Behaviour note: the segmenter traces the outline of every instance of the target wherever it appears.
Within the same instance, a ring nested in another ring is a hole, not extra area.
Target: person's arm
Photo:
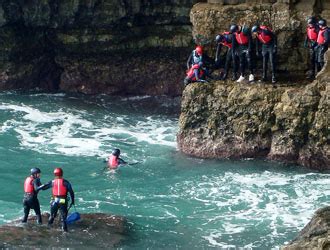
[[[71,203],[70,206],[75,204],[75,199],[74,192],[71,185],[68,181],[65,181],[67,189],[70,194],[71,199]]]
[[[235,51],[237,46],[237,42],[236,39],[235,34],[231,34],[232,38],[232,58],[236,57],[235,56]]]
[[[33,186],[36,193],[38,193],[41,188],[42,190],[42,186],[41,182],[39,178],[37,178],[33,180]]]
[[[51,181],[48,182],[48,183],[41,185],[37,188],[40,189],[37,191],[42,190],[46,190],[52,187],[53,182]]]
[[[120,158],[118,158],[118,163],[121,164],[127,164],[127,162]]]
[[[260,44],[258,36],[258,33],[256,36],[256,56],[259,57],[260,56],[259,49]]]
[[[329,45],[330,43],[330,36],[329,32],[330,32],[329,28],[326,29],[328,30],[323,33],[325,40],[325,45]]]
[[[192,53],[191,52],[189,58],[188,56],[187,65],[187,69],[191,68],[190,67],[192,57]]]
[[[252,49],[252,36],[250,33],[248,36],[248,53],[251,53]]]
[[[217,64],[219,61],[220,60],[219,57],[221,51],[222,45],[223,44],[219,43],[218,42],[215,56],[215,63]]]
[[[307,48],[308,48],[308,39],[309,41],[307,34],[305,37],[304,43],[304,47]]]

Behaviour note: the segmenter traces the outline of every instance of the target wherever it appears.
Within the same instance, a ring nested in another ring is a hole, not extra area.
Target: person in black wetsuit
[[[251,31],[255,34],[257,38],[256,45],[256,52],[258,57],[259,55],[259,48],[261,43],[262,45],[263,69],[262,81],[267,81],[267,77],[268,59],[269,59],[271,65],[272,75],[272,83],[276,83],[276,66],[277,44],[277,38],[276,36],[270,28],[266,26],[262,26],[256,25],[254,26],[253,26]]]
[[[327,28],[327,24],[326,20],[322,19],[318,22],[319,27],[319,31],[317,39],[316,56],[316,63],[317,71],[320,71],[323,67],[325,63],[324,57],[325,53],[328,49],[330,42],[330,31],[328,27]]]
[[[310,63],[309,68],[310,66],[310,72],[308,76],[306,77],[309,79],[314,79],[315,77],[316,69],[316,55],[317,41],[319,29],[317,22],[315,17],[309,17],[307,20],[307,24],[306,35],[304,43],[304,47],[309,49],[310,59]]]
[[[68,180],[63,179],[63,170],[60,168],[55,168],[54,172],[55,178],[53,181],[51,181],[45,185],[45,189],[52,187],[52,196],[50,212],[51,212],[48,222],[49,227],[52,223],[53,225],[54,220],[57,215],[58,210],[60,210],[61,216],[62,226],[62,230],[66,232],[68,231],[67,226],[66,220],[68,212],[68,199],[67,194],[70,193],[71,201],[70,207],[75,204],[74,193],[74,192],[71,185]]]
[[[37,196],[39,191],[42,189],[44,190],[45,189],[45,185],[41,185],[40,176],[41,172],[39,168],[32,168],[30,172],[31,172],[31,175],[27,177],[24,183],[24,195],[23,202],[24,212],[24,216],[22,220],[22,223],[26,223],[29,215],[30,209],[34,209],[37,218],[37,222],[38,224],[42,224],[42,220],[40,208],[40,204]]]
[[[220,79],[224,81],[227,77],[229,68],[232,63],[233,70],[233,74],[232,79],[234,82],[237,78],[237,74],[236,61],[234,57],[233,59],[232,44],[232,37],[233,35],[229,32],[225,32],[216,36],[216,41],[217,45],[215,59],[215,64],[219,66],[221,49],[224,46],[228,48],[226,54],[226,56],[224,68],[224,72]]]
[[[243,82],[245,79],[245,73],[246,63],[248,67],[250,72],[248,80],[251,82],[255,81],[254,80],[253,66],[252,57],[252,39],[250,30],[246,27],[244,26],[242,27],[235,24],[233,24],[230,28],[230,33],[233,34],[232,45],[233,55],[233,59],[235,54],[239,57],[240,73],[241,74],[237,82]]]

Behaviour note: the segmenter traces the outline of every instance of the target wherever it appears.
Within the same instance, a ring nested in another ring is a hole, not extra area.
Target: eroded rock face
[[[328,62],[325,67],[314,82],[306,85],[299,85],[299,79],[291,85],[279,84],[273,86],[265,84],[238,84],[230,81],[207,84],[195,83],[187,86],[183,94],[182,105],[182,111],[179,122],[179,131],[177,137],[179,149],[189,155],[206,158],[237,158],[264,157],[269,159],[292,163],[296,163],[315,169],[330,169],[330,150],[327,142],[328,134],[329,86],[330,66]],[[326,56],[330,59],[330,50]]]
[[[49,0],[15,1],[3,0],[0,6],[0,90],[20,88],[27,89],[38,87],[48,90],[60,90],[90,94],[100,93],[115,94],[158,94],[179,95],[182,90],[179,84],[184,77],[185,61],[192,46],[191,27],[189,16],[190,9],[198,0],[143,1],[139,0],[91,1],[75,0],[71,1]]]
[[[316,211],[312,219],[305,227],[296,238],[291,243],[287,245],[282,247],[281,250],[288,250],[311,249],[318,249],[323,250],[330,249],[330,207],[328,206],[320,209]]]
[[[47,227],[47,222],[49,215],[45,213],[43,216],[43,225],[37,225],[34,217],[29,218],[28,223],[24,224],[20,223],[20,221],[14,221],[0,227],[0,248],[11,248],[15,247],[28,248],[67,248],[73,248],[94,249],[118,247],[127,237],[126,233],[128,229],[126,219],[122,217],[100,213],[88,214],[81,214],[81,219],[68,226],[69,232],[64,234],[61,230],[59,222],[56,218],[52,227],[51,228]]]

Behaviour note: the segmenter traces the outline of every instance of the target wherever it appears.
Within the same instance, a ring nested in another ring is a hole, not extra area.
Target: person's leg
[[[48,221],[48,225],[54,224],[53,223],[55,218],[57,214],[58,208],[58,203],[54,202],[51,203],[50,212],[50,216]]]
[[[27,221],[30,210],[30,206],[28,200],[29,199],[24,198],[23,201],[24,215],[21,222],[24,223],[28,222]]]
[[[228,70],[230,69],[230,65],[232,61],[232,53],[231,49],[228,49],[227,51],[225,64],[224,69],[224,73],[222,77],[222,80],[225,80],[227,78],[228,74]]]
[[[274,51],[269,51],[269,58],[271,66],[272,74],[272,83],[276,83],[277,79],[276,81],[276,57],[275,53],[272,52]]]
[[[35,212],[37,218],[37,222],[38,224],[42,224],[42,220],[40,208],[40,204],[38,199],[35,199],[34,201],[33,208]]]
[[[68,231],[67,227],[67,223],[66,220],[68,212],[67,208],[67,204],[64,204],[60,206],[61,219],[62,223],[62,230],[66,232]]]
[[[262,80],[265,81],[267,80],[267,72],[268,64],[268,60],[269,54],[268,56],[268,52],[263,46],[262,51],[263,63],[263,67]]]

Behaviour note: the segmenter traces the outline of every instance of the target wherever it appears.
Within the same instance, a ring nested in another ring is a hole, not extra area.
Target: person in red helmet
[[[62,226],[62,230],[66,232],[68,231],[67,226],[66,220],[68,212],[68,199],[67,194],[70,193],[71,201],[70,207],[75,204],[75,201],[74,192],[71,185],[67,180],[63,179],[63,170],[60,168],[56,168],[55,167],[54,172],[55,179],[47,184],[47,189],[52,187],[52,196],[50,212],[50,216],[48,221],[48,225],[52,225],[57,214],[58,210],[60,210],[61,216]]]
[[[201,82],[205,82],[205,78],[206,76],[212,79],[212,78],[207,69],[205,66],[205,62],[208,61],[210,62],[211,60],[204,52],[202,46],[198,45],[192,52],[188,58],[187,63],[187,76],[184,80],[184,85],[186,85],[194,81]],[[189,71],[193,70],[193,74],[188,74]]]
[[[111,169],[117,169],[120,165],[124,165],[128,163],[123,160],[124,159],[119,158],[120,154],[120,150],[116,148],[116,149],[113,150],[109,158],[108,159],[108,167]]]

